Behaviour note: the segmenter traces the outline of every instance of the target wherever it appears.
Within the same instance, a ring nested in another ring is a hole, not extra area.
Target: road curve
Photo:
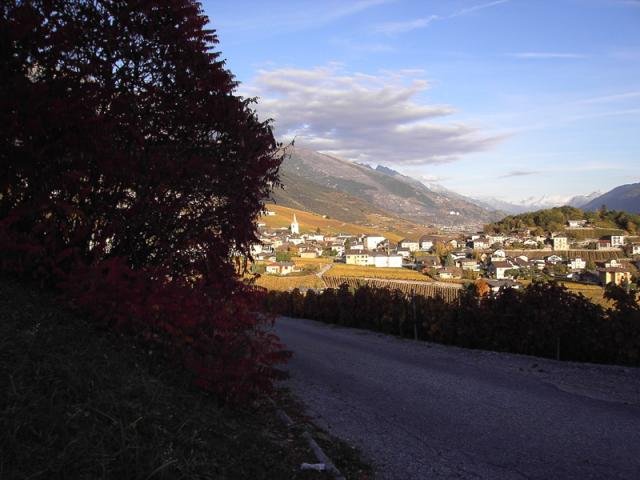
[[[307,320],[279,318],[275,329],[294,354],[288,367],[291,375],[288,385],[306,404],[310,414],[318,424],[360,448],[376,468],[377,478],[409,480],[414,479],[640,479],[640,369],[559,362],[518,355],[468,350],[400,339],[368,332],[330,326]]]

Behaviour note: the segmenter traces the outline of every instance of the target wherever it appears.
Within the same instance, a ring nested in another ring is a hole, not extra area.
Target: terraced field
[[[408,280],[426,282],[432,282],[430,278],[420,272],[403,268],[381,268],[342,264],[336,262],[326,274],[328,276],[335,276],[359,278],[369,278],[395,280]]]

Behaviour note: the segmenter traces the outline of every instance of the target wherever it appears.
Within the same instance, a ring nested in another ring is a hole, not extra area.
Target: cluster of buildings
[[[534,278],[541,275],[555,278],[577,280],[601,284],[630,282],[632,272],[628,265],[614,259],[603,262],[589,262],[574,253],[569,257],[568,250],[584,245],[585,240],[576,245],[564,233],[546,236],[533,235],[526,229],[509,234],[435,235],[425,235],[417,239],[404,239],[394,244],[383,235],[370,234],[362,235],[326,235],[319,233],[301,234],[295,214],[289,227],[278,230],[262,231],[259,244],[254,245],[251,252],[255,260],[267,262],[266,273],[285,275],[296,272],[295,264],[288,261],[277,261],[277,251],[289,251],[302,258],[313,258],[321,256],[330,256],[349,265],[367,266],[379,268],[402,267],[417,269],[435,278],[444,280],[482,277],[505,283],[513,282],[516,278]],[[597,250],[620,250],[628,243],[624,235],[609,235],[595,240]],[[630,255],[640,256],[640,243],[629,243]],[[583,228],[583,221],[569,221],[573,228]],[[515,255],[508,255],[509,250],[519,252]],[[594,239],[586,239],[589,244],[593,246]]]

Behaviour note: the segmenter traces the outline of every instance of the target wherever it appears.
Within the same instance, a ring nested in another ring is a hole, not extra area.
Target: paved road
[[[558,362],[531,357],[461,349],[400,339],[357,330],[334,327],[306,320],[282,318],[276,324],[277,332],[295,354],[289,365],[291,388],[305,403],[317,423],[361,448],[377,469],[379,479],[415,479],[640,479],[640,369]]]

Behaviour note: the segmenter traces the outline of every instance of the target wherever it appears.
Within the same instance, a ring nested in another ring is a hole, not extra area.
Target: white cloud
[[[438,15],[433,15],[423,18],[419,18],[407,21],[389,22],[381,24],[375,27],[374,31],[388,35],[393,35],[407,32],[418,29],[425,28],[434,21],[440,18]]]
[[[458,11],[450,16],[453,17],[464,15],[480,10],[493,7],[502,4],[506,3],[511,0],[496,0],[487,3],[479,4],[470,7],[464,8]]]
[[[580,59],[588,57],[583,54],[567,52],[519,52],[510,54],[508,55],[515,58],[526,59]]]
[[[217,28],[231,29],[241,31],[259,30],[264,31],[266,24],[273,32],[286,31],[296,31],[312,29],[352,16],[375,7],[393,2],[397,0],[359,0],[353,1],[335,0],[331,2],[312,2],[299,8],[294,8],[283,2],[273,2],[267,3],[266,13],[262,14],[254,12],[251,16],[242,11],[240,18],[231,18],[222,20],[214,19]]]
[[[444,16],[436,15],[408,20],[382,23],[374,27],[374,32],[390,35],[400,34],[427,27],[436,21],[441,21],[466,15],[476,11],[492,7],[509,2],[511,0],[496,0],[487,3],[479,4],[464,8]]]
[[[284,140],[296,139],[297,143],[348,159],[385,164],[429,164],[453,161],[465,154],[490,149],[505,136],[488,134],[473,126],[457,123],[442,123],[444,118],[455,112],[452,106],[421,103],[418,99],[429,87],[427,80],[399,73],[372,75],[344,73],[337,64],[332,65],[310,69],[283,68],[260,72],[251,86],[245,88],[247,94],[261,97],[257,108],[261,118],[274,118],[276,133]]]

